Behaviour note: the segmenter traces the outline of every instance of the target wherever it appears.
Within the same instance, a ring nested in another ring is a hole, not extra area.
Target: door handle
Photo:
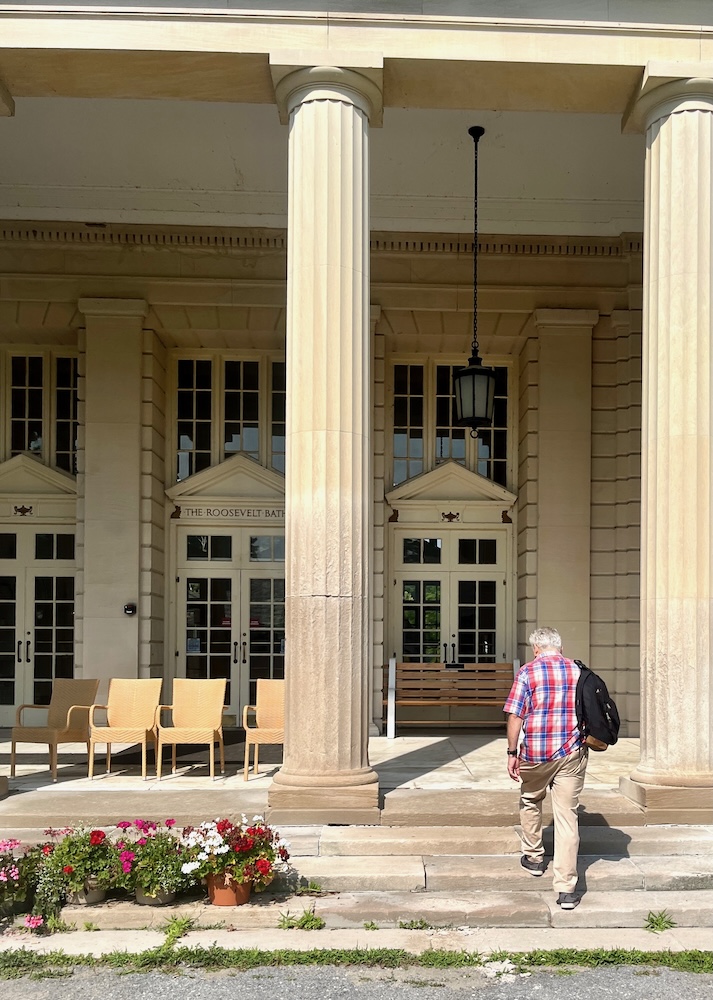
[[[445,641],[443,644],[444,654],[444,664],[448,664],[448,645]]]
[[[17,640],[17,662],[20,663],[22,662],[22,640]]]
[[[242,647],[242,664],[246,664],[247,660],[246,659],[246,653],[247,643],[243,640]]]
[[[233,644],[234,648],[233,655],[233,663],[236,664],[238,663],[238,643],[236,640]]]
[[[30,653],[30,647],[31,641],[27,639],[26,644],[26,663],[30,663],[31,662]]]
[[[457,644],[453,643],[451,644],[452,648],[452,663],[456,664],[456,645]]]

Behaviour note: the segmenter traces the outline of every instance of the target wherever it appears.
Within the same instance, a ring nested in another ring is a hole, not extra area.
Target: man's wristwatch
[[[513,750],[508,749],[507,751],[507,755],[510,756],[516,757],[518,755],[518,751],[517,749]]]

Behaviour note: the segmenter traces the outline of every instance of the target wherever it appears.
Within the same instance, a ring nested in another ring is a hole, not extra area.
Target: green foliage
[[[46,834],[60,840],[42,845],[32,853],[32,859],[36,861],[36,883],[33,913],[44,917],[46,927],[51,930],[50,921],[57,917],[68,893],[83,891],[88,884],[100,888],[107,888],[112,885],[115,874],[115,854],[113,846],[103,830],[67,829],[61,830],[47,830]]]
[[[338,966],[371,967],[387,969],[416,967],[439,968],[470,968],[482,965],[484,959],[476,953],[430,950],[418,955],[398,949],[328,949],[263,951],[256,949],[227,949],[214,945],[207,948],[171,948],[165,945],[137,954],[117,952],[98,957],[86,955],[65,955],[62,951],[43,954],[23,949],[0,951],[0,978],[8,979],[85,966],[104,967],[123,972],[138,972],[154,970],[199,969],[214,971],[225,969],[240,971],[279,966]],[[488,960],[510,960],[520,968],[584,968],[630,966],[648,969],[659,967],[697,973],[713,973],[713,951],[702,950],[645,952],[634,950],[596,950],[557,949],[552,951],[540,950],[529,953],[501,953],[488,956]]]
[[[658,933],[677,926],[675,922],[667,910],[663,910],[656,913],[650,911],[646,919],[644,926],[647,931]]]
[[[321,885],[310,879],[307,884],[298,886],[295,890],[295,895],[321,895],[323,891]]]
[[[292,915],[289,911],[280,914],[278,924],[278,929],[292,929],[315,930],[323,929],[326,925],[324,919],[314,913],[314,907],[304,910],[301,916],[297,917]]]
[[[67,933],[76,929],[76,925],[73,923],[68,923],[61,919],[61,917],[54,915],[50,915],[47,919],[45,927],[48,933]]]
[[[399,921],[398,926],[400,929],[417,930],[421,930],[432,929],[433,925],[430,924],[422,918],[414,919],[407,921]]]
[[[83,930],[87,932],[95,932],[100,930],[99,926],[95,924],[91,921],[85,921],[83,925]]]
[[[378,930],[380,926],[373,921],[368,921],[363,924],[365,930],[370,931]]]
[[[118,825],[122,833],[114,848],[114,885],[132,891],[139,887],[147,896],[157,896],[161,891],[180,892],[194,882],[194,877],[184,873],[182,867],[187,858],[179,839],[170,831],[176,821],[172,819],[164,820],[162,824],[149,820],[138,819],[133,821],[121,821]]]
[[[192,929],[194,925],[194,919],[186,916],[182,917],[175,915],[167,919],[163,928],[166,938],[165,944],[171,948],[175,943]]]
[[[255,816],[251,822],[244,815],[238,823],[225,819],[204,822],[195,827],[186,827],[181,837],[181,844],[185,852],[183,871],[197,880],[210,875],[224,875],[240,884],[249,881],[258,893],[272,882],[277,872],[285,868],[285,863],[289,858],[288,845],[280,837],[278,832],[269,826],[261,816]]]

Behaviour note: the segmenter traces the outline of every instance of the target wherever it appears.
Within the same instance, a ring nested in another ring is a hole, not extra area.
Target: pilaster
[[[591,377],[592,331],[599,314],[591,310],[541,309],[535,312],[535,324],[539,334],[538,483],[537,581],[537,620],[539,625],[551,625],[561,631],[567,654],[588,661],[590,641],[591,507]]]
[[[110,677],[139,677],[139,614],[125,614],[125,605],[134,605],[138,613],[140,574],[142,396],[142,324],[148,308],[143,300],[79,299],[79,308],[86,318],[83,366],[84,387],[83,484],[82,662],[84,675],[101,677],[103,692]]]

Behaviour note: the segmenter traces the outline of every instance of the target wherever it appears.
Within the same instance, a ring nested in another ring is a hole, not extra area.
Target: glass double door
[[[16,707],[22,704],[49,704],[54,678],[73,678],[74,671],[75,537],[72,529],[23,527],[19,530],[0,530],[0,726],[14,725]]]
[[[403,662],[460,663],[483,663],[507,661],[505,537],[494,533],[478,535],[451,531],[426,535],[402,531],[395,534],[395,559],[397,570],[394,575],[392,600],[393,644],[397,659]]]
[[[223,678],[227,681],[225,703],[241,725],[243,705],[254,704],[257,679],[284,677],[284,539],[280,533],[260,534],[241,529],[206,534],[184,532],[179,542],[185,557],[178,573],[178,675],[190,678]]]

